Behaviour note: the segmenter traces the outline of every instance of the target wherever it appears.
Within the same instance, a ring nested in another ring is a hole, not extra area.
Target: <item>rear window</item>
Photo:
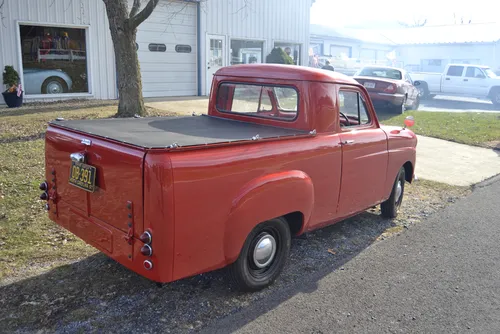
[[[277,119],[290,121],[296,119],[298,112],[298,94],[295,88],[286,86],[254,85],[250,85],[241,83],[222,83],[219,87],[217,96],[216,105],[217,109],[221,112],[234,113],[263,118]]]
[[[463,70],[464,70],[464,66],[450,66],[447,73],[448,76],[462,76]]]
[[[358,77],[359,76],[378,77],[391,79],[400,80],[402,79],[402,75],[401,71],[394,69],[385,68],[367,67],[368,68],[364,68],[357,73]]]

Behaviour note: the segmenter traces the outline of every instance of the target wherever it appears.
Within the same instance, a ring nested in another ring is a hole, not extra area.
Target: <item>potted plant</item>
[[[11,66],[5,66],[3,74],[3,84],[6,85],[6,91],[2,93],[4,100],[8,107],[13,108],[22,106],[23,100],[23,92],[21,86],[19,83],[20,78],[18,72]]]

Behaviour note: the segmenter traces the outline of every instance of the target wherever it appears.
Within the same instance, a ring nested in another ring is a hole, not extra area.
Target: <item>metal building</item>
[[[161,0],[151,16],[139,27],[136,41],[143,82],[143,94],[147,97],[209,95],[212,75],[218,68],[234,64],[256,62],[265,62],[266,56],[276,45],[287,49],[297,65],[308,65],[310,10],[313,0]],[[105,7],[102,0],[5,0],[0,27],[0,68],[10,64],[20,73],[26,100],[54,100],[72,98],[114,99],[118,97],[114,54]]]

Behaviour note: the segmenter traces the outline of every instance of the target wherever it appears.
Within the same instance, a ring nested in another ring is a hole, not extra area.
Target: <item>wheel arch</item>
[[[256,226],[266,221],[277,218],[282,217],[287,221],[292,235],[297,235],[304,231],[312,213],[314,202],[314,188],[311,178],[302,171],[293,170],[263,176],[252,180],[243,187],[233,201],[224,230],[224,251],[226,262],[231,263],[237,259],[247,237]]]
[[[412,163],[409,161],[407,161],[403,166],[405,170],[405,179],[408,183],[412,183],[413,179],[414,168]]]

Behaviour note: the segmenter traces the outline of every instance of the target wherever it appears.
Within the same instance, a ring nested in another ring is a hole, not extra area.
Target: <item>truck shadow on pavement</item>
[[[53,269],[44,274],[12,283],[0,287],[0,325],[8,332],[35,332],[41,330],[64,332],[128,332],[132,328],[140,328],[141,332],[189,332],[211,326],[218,326],[216,321],[250,307],[253,319],[269,311],[298,293],[305,293],[316,290],[318,281],[334,270],[344,270],[343,265],[378,240],[387,229],[397,225],[391,220],[384,219],[372,209],[358,216],[292,240],[292,248],[289,262],[283,273],[271,287],[256,293],[242,293],[232,288],[224,269],[167,284],[160,288],[154,283],[133,273],[102,254],[97,254],[80,261]],[[244,325],[248,320],[232,323],[233,330]]]

